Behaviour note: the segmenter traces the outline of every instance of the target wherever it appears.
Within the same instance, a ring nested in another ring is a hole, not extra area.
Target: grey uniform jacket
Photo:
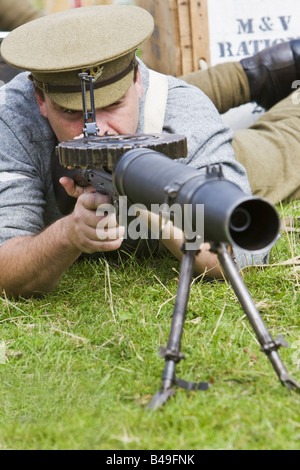
[[[50,224],[62,216],[57,207],[53,189],[51,170],[51,156],[56,144],[56,138],[47,120],[40,113],[34,94],[31,82],[27,78],[28,73],[22,73],[0,89],[0,137],[1,141],[0,154],[0,245],[15,237],[37,234]],[[148,88],[150,96],[155,96],[155,86],[149,87],[149,70],[140,60],[140,68],[144,91],[140,104],[140,116],[137,132],[152,131],[151,126],[162,125],[162,132],[186,135],[188,143],[188,156],[183,162],[204,172],[207,164],[222,163],[225,177],[240,186],[243,191],[250,194],[250,190],[245,169],[235,160],[231,142],[233,136],[231,128],[225,126],[213,104],[199,89],[189,85],[171,76],[167,77],[166,103],[164,107],[159,99],[151,107],[147,98]],[[153,122],[146,116],[152,108],[152,117],[156,106],[160,114],[158,121]],[[241,266],[252,261],[236,251],[237,262]]]

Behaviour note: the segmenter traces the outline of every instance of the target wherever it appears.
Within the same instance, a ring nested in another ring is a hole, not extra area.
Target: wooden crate
[[[205,13],[206,1],[172,0],[136,0],[135,4],[145,9],[151,13],[155,21],[155,28],[154,33],[150,40],[142,46],[142,57],[145,63],[150,67],[162,73],[178,76],[188,72],[199,67],[199,58],[206,58],[206,53],[208,46],[206,39],[209,35],[204,31],[207,31],[207,25]]]
[[[227,61],[240,60],[276,43],[300,37],[300,2],[293,0],[232,0],[136,0],[135,4],[148,10],[153,16],[156,24],[155,31],[152,37],[142,48],[142,58],[149,67],[163,73],[179,76],[199,69],[199,60],[204,59],[208,66]]]

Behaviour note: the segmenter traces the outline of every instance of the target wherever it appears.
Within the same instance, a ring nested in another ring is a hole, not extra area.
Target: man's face
[[[96,109],[96,122],[99,129],[99,135],[102,136],[105,134],[113,135],[132,134],[136,132],[138,124],[139,114],[139,101],[143,93],[143,89],[139,71],[138,70],[136,82],[132,83],[126,94],[119,100],[115,103],[105,108],[100,109]],[[44,101],[36,92],[37,101],[42,115],[47,118],[59,142],[71,140],[82,134],[82,129],[84,125],[83,116],[83,111],[76,111],[64,108],[56,104],[46,95]]]

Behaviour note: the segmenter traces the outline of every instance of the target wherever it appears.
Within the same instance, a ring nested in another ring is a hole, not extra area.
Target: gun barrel
[[[277,240],[280,226],[279,218],[276,209],[265,199],[247,195],[235,184],[218,175],[210,174],[204,175],[194,168],[170,159],[164,155],[150,149],[133,149],[123,154],[116,164],[113,173],[113,184],[119,195],[127,196],[131,204],[144,204],[149,211],[154,204],[179,204],[183,208],[188,204],[192,208],[190,225],[195,230],[199,204],[204,206],[204,240],[210,242],[225,242],[250,252],[258,252],[266,250],[272,246]]]

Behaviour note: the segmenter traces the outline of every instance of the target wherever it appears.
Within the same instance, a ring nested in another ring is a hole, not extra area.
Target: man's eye
[[[63,109],[63,113],[66,114],[71,115],[75,115],[79,113],[79,112],[74,110],[68,109]]]
[[[108,109],[113,108],[118,106],[123,102],[121,101],[117,101],[113,103],[105,108],[103,109]]]

